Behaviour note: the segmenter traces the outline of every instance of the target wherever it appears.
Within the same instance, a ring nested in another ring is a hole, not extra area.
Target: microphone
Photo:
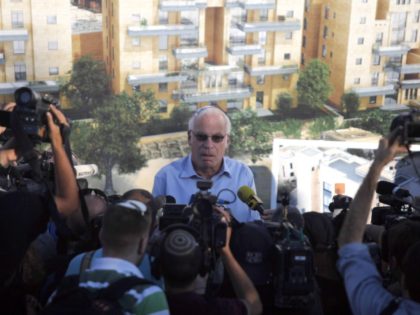
[[[98,172],[98,166],[95,164],[86,164],[84,165],[75,165],[74,167],[77,179],[89,177],[97,174]]]
[[[242,186],[238,189],[237,194],[240,200],[246,204],[252,209],[257,211],[261,214],[263,214],[264,210],[263,203],[261,199],[257,196],[253,189],[245,185],[243,186]]]
[[[409,191],[405,189],[401,188],[397,185],[393,183],[385,181],[379,181],[377,184],[376,191],[378,194],[385,195],[392,195],[398,198],[403,198],[410,197],[411,195]]]
[[[172,205],[172,203],[175,204],[176,202],[176,198],[171,195],[167,195],[163,197],[165,198],[165,204],[171,203]]]

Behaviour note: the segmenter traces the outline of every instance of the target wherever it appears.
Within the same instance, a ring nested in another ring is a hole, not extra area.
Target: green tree
[[[329,80],[330,71],[329,70],[328,65],[321,61],[314,58],[300,73],[297,85],[298,98],[299,104],[305,104],[314,107],[322,108],[325,102],[328,98],[332,89]]]
[[[138,145],[138,141],[142,132],[139,122],[140,118],[146,114],[142,115],[143,108],[142,104],[149,105],[156,102],[152,93],[138,92],[134,96],[130,96],[124,93],[116,96],[110,97],[99,107],[92,111],[92,122],[79,122],[72,133],[72,138],[74,150],[78,156],[87,162],[97,164],[101,175],[105,174],[105,184],[104,191],[108,194],[114,194],[112,174],[113,167],[118,166],[118,173],[128,173],[136,171],[143,167],[146,161]],[[147,97],[152,98],[146,100]]]
[[[348,116],[350,116],[358,111],[360,104],[360,100],[358,94],[354,93],[356,92],[350,91],[352,92],[348,92],[342,95],[341,100],[344,107]]]
[[[319,139],[322,132],[329,130],[333,130],[337,127],[333,116],[327,116],[325,117],[317,118],[310,124],[309,129],[309,133],[313,139]]]
[[[357,119],[354,119],[345,123],[345,127],[354,127],[359,128],[383,135],[387,135],[389,133],[389,129],[393,118],[395,117],[395,113],[384,111],[379,109],[375,109],[375,110],[363,112],[357,112]]]
[[[270,152],[271,148],[271,132],[261,120],[257,118],[255,111],[249,110],[235,112],[229,115],[232,123],[232,128],[230,138],[229,152],[232,156],[243,155],[251,155],[251,160],[255,163],[261,156]]]
[[[285,117],[290,113],[292,107],[293,99],[290,93],[286,92],[281,92],[283,93],[278,94],[275,102],[278,109],[279,109],[281,114]]]
[[[302,121],[301,120],[293,119],[288,119],[283,122],[282,123],[280,129],[286,138],[299,139],[301,138],[302,125]]]
[[[73,64],[69,81],[64,84],[61,89],[63,93],[69,100],[72,107],[78,108],[82,108],[90,112],[95,108],[100,107],[111,94],[110,85],[110,78],[107,73],[105,65],[103,61],[96,60],[89,56],[82,56]]]

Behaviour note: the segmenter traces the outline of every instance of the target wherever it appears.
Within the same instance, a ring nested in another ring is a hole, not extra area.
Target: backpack
[[[121,315],[125,313],[118,301],[127,291],[136,286],[145,284],[154,285],[152,281],[139,278],[135,276],[125,277],[113,282],[107,287],[93,292],[83,287],[79,287],[80,275],[71,275],[64,278],[50,304],[49,303],[39,315],[87,315]],[[94,252],[92,252],[85,255],[81,264],[81,275],[89,265]]]

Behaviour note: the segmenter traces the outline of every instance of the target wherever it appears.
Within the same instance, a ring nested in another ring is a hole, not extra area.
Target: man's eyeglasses
[[[201,133],[196,133],[192,132],[192,133],[198,141],[203,142],[207,141],[209,137],[214,143],[219,143],[223,141],[226,135],[211,135],[211,136]]]

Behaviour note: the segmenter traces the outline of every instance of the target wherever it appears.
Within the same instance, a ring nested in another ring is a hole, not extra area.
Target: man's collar
[[[182,168],[180,174],[180,178],[202,178],[197,173],[194,168],[192,163],[191,154],[189,154],[184,160],[182,164]],[[228,176],[231,177],[231,171],[229,165],[227,157],[223,157],[223,161],[221,170],[215,175],[212,177],[217,176],[224,174]]]

